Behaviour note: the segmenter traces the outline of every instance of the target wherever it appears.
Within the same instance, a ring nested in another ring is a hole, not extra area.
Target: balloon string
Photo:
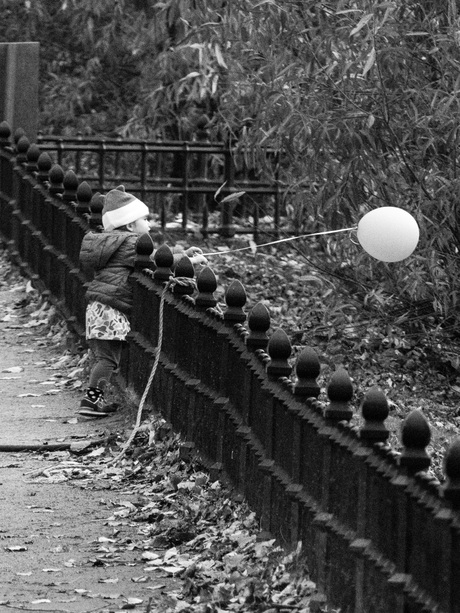
[[[280,239],[273,241],[261,244],[255,245],[257,249],[263,247],[277,244],[285,242],[299,239],[331,234],[352,231],[357,229],[357,225],[349,228],[312,233],[303,235]],[[254,249],[254,245],[249,245],[249,246],[221,251],[201,254],[206,257],[216,255],[220,255],[224,254],[237,252],[250,249]]]

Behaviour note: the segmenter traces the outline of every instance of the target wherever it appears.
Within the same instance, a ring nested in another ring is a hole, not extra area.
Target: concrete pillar
[[[7,121],[11,128],[13,134],[16,129],[22,128],[30,142],[35,142],[38,128],[38,93],[39,71],[39,42],[14,42],[12,43],[0,43],[0,121]]]

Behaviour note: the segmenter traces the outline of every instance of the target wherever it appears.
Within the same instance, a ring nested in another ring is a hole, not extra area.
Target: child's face
[[[133,222],[127,225],[128,227],[133,233],[140,234],[148,233],[150,230],[150,222],[147,216],[140,218]]]

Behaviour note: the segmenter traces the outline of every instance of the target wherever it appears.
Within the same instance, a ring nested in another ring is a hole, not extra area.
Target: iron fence
[[[411,412],[402,424],[402,453],[388,446],[388,403],[378,387],[366,391],[362,405],[360,426],[352,426],[354,388],[345,369],[336,370],[324,391],[317,383],[321,365],[313,347],[304,347],[294,362],[290,342],[282,328],[271,333],[270,311],[265,304],[247,305],[246,289],[236,279],[225,289],[225,310],[216,309],[217,278],[208,266],[196,277],[196,291],[190,286],[173,285],[164,302],[163,342],[156,378],[147,398],[189,442],[189,453],[199,452],[214,478],[227,478],[244,494],[263,526],[288,547],[302,541],[307,568],[317,586],[317,610],[325,601],[347,613],[460,613],[460,439],[454,440],[445,457],[445,480],[442,484],[429,473],[430,426],[420,410]],[[83,331],[86,278],[77,265],[80,240],[95,222],[89,210],[91,192],[74,182],[63,183],[64,170],[37,171],[35,150],[13,149],[0,132],[0,233],[13,258],[57,303],[76,330]],[[149,377],[159,339],[159,307],[173,259],[168,246],[158,249],[152,262],[152,242],[139,238],[137,268],[132,276],[135,295],[128,351],[121,366],[126,383],[142,394]],[[185,257],[175,268],[176,277],[194,277],[193,268]]]
[[[41,151],[53,155],[55,163],[72,170],[95,191],[104,192],[123,183],[127,190],[143,200],[158,217],[161,228],[174,227],[194,229],[205,236],[211,233],[218,233],[224,236],[231,236],[237,233],[258,235],[261,230],[275,236],[279,235],[280,221],[285,212],[284,203],[286,192],[278,180],[279,154],[267,149],[264,159],[265,170],[256,170],[247,152],[239,150],[230,144],[209,142],[206,132],[201,131],[199,140],[178,142],[174,141],[144,141],[136,139],[117,139],[50,136],[38,135],[37,142]],[[261,219],[269,221],[262,228]]]

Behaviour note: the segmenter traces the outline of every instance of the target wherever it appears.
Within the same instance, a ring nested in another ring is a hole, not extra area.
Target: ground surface
[[[297,554],[280,551],[268,536],[259,532],[255,516],[219,482],[213,482],[196,459],[184,457],[181,442],[158,417],[147,409],[145,425],[120,463],[110,462],[123,449],[136,418],[138,399],[123,395],[121,411],[105,420],[79,420],[75,412],[82,394],[89,364],[86,352],[76,346],[62,319],[0,252],[0,400],[2,423],[0,430],[0,548],[0,611],[46,611],[80,613],[132,610],[141,613],[188,613],[313,611],[315,588]],[[208,256],[218,281],[217,298],[223,305],[225,289],[237,278],[247,292],[247,310],[261,301],[270,309],[271,331],[282,326],[293,343],[292,364],[301,347],[311,345],[320,356],[321,374],[318,381],[323,389],[337,366],[346,367],[354,385],[354,422],[360,423],[360,402],[369,388],[377,384],[388,397],[390,413],[386,422],[394,449],[401,449],[400,431],[404,418],[414,409],[421,409],[430,424],[432,439],[428,450],[432,458],[431,471],[443,481],[443,456],[459,429],[460,376],[457,338],[438,331],[398,324],[394,317],[365,309],[337,283],[332,292],[329,281],[288,250],[256,250]],[[56,451],[33,447],[61,443],[66,448]],[[212,253],[229,247],[212,242],[205,247]],[[112,389],[113,398],[120,401],[120,389]],[[21,445],[26,448],[12,453],[11,445]]]
[[[130,602],[147,602],[156,584],[171,587],[171,579],[150,574],[146,583],[136,583],[132,580],[143,573],[144,564],[138,549],[126,549],[106,564],[97,562],[113,541],[114,528],[106,523],[117,500],[124,496],[119,491],[112,497],[109,483],[92,483],[91,488],[81,487],[78,481],[67,479],[67,474],[78,465],[78,457],[69,450],[37,452],[31,451],[34,445],[64,443],[77,450],[89,441],[106,440],[111,433],[123,430],[131,416],[123,412],[106,420],[78,420],[76,411],[81,395],[78,375],[84,371],[80,359],[66,350],[63,337],[49,326],[49,305],[42,303],[24,279],[16,275],[3,259],[3,277],[0,289],[0,328],[2,339],[0,350],[0,401],[2,420],[0,432],[0,515],[2,519],[0,530],[0,610],[91,611],[110,606],[117,609]],[[23,452],[9,452],[9,446],[26,446]]]
[[[128,450],[125,445],[137,417],[137,399],[112,388],[110,398],[124,401],[117,414],[101,420],[79,418],[76,413],[88,371],[88,354],[77,346],[57,312],[10,263],[5,252],[0,252],[0,403],[2,419],[0,433],[0,611],[51,611],[55,613],[107,613],[123,610],[145,613],[244,611],[293,611],[308,613],[316,589],[302,565],[300,551],[288,553],[278,548],[270,536],[261,532],[253,512],[218,481],[213,482],[196,459],[184,455],[180,440],[147,406],[145,423]],[[110,462],[125,449],[126,453],[117,463]],[[65,447],[55,451],[55,444]]]

